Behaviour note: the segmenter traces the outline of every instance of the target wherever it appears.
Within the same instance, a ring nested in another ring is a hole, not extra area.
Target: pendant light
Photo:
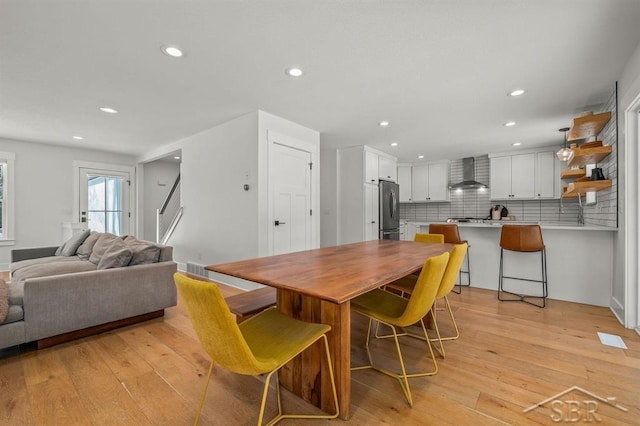
[[[566,133],[569,129],[570,128],[567,127],[559,129],[560,132],[564,132],[564,145],[556,154],[559,160],[562,161],[569,161],[573,158],[574,154],[573,150],[567,147],[567,138]]]

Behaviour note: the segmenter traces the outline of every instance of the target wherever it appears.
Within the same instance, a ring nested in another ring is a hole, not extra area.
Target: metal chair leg
[[[548,296],[548,284],[546,260],[546,249],[541,249],[541,280],[536,280],[517,277],[505,276],[503,271],[504,257],[504,249],[501,248],[500,264],[499,269],[498,294],[498,300],[507,302],[516,301],[527,303],[540,308],[544,308],[546,305],[546,299]],[[508,291],[504,289],[504,278],[523,281],[542,283],[542,296],[537,296],[521,294]],[[508,294],[516,297],[512,299],[508,298],[503,298],[501,294]],[[540,304],[532,302],[530,299],[540,299],[541,303]]]
[[[215,364],[212,360],[207,376],[205,385],[201,398],[194,422],[194,426],[197,426],[199,419],[203,406],[206,396],[212,373],[213,373]]]

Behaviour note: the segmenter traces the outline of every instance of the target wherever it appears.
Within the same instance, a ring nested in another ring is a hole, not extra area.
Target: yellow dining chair
[[[249,375],[267,374],[264,387],[258,421],[258,425],[262,425],[271,376],[292,359],[319,340],[323,339],[326,355],[327,367],[330,374],[336,413],[332,415],[313,415],[283,414],[278,377],[276,373],[276,389],[278,408],[278,414],[266,424],[272,425],[285,418],[336,418],[339,412],[336,389],[326,334],[330,329],[330,325],[303,322],[290,317],[273,308],[264,311],[239,324],[237,324],[224,299],[220,290],[216,284],[192,278],[180,273],[175,273],[174,278],[179,294],[186,307],[193,326],[202,345],[212,360],[194,424],[198,423],[208,388],[209,382],[216,363],[230,371],[240,374]]]
[[[441,336],[438,326],[436,311],[437,313],[436,303],[434,303],[430,311],[437,338],[430,338],[430,341],[440,343],[434,348],[445,358],[445,351],[442,342],[445,341],[458,339],[460,334],[449,302],[447,296],[453,289],[455,285],[467,251],[467,243],[455,245],[451,252],[450,257],[436,296],[436,301],[443,298],[445,307],[443,308],[448,311],[450,317],[456,334],[449,336]],[[417,284],[415,276],[409,275],[393,282],[390,286],[403,292],[403,294],[411,294]],[[409,334],[411,337],[423,338],[421,335]],[[390,337],[390,335],[386,335],[381,337]]]
[[[416,242],[435,243],[444,243],[444,235],[440,234],[422,233],[416,233],[414,237],[414,241]]]
[[[416,233],[414,236],[414,242],[433,243],[440,243],[440,244],[444,243],[444,235],[438,234]],[[396,286],[395,287],[393,282],[382,287],[386,290],[390,288],[395,290],[400,291],[402,296],[405,296],[403,289]],[[417,277],[419,275],[419,271],[414,273],[414,277]],[[376,336],[379,337],[378,335],[377,326],[376,329]]]
[[[398,379],[409,405],[413,405],[408,379],[409,378],[433,375],[437,373],[438,368],[434,353],[423,320],[433,304],[449,258],[449,252],[441,255],[432,257],[426,261],[418,278],[411,297],[407,299],[377,288],[351,300],[351,308],[356,312],[369,318],[369,322],[366,340],[366,349],[369,361],[368,365],[350,368],[354,370],[372,368],[382,373]],[[422,327],[433,365],[433,370],[428,372],[414,373],[407,373],[402,355],[398,337],[407,334],[397,332],[395,327],[405,327],[419,323]],[[369,345],[373,320],[391,327],[400,364],[401,374],[374,364]]]

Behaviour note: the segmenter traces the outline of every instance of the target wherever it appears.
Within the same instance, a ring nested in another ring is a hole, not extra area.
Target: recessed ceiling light
[[[173,158],[177,160],[180,160],[182,158],[179,156],[174,156]]]
[[[507,127],[515,126],[517,122],[511,121],[509,122],[504,123],[504,126]]]
[[[521,144],[521,142],[516,142],[511,145],[515,146],[520,146]]]
[[[113,108],[104,106],[106,107],[100,107],[99,109],[104,112],[107,113],[112,114],[116,114],[119,112]]]
[[[389,121],[384,120],[379,122],[379,126],[384,127],[386,127],[390,125]]]
[[[166,45],[161,47],[162,52],[171,57],[176,58],[180,58],[184,56],[183,52],[179,47],[171,45]]]
[[[85,138],[81,136],[73,136],[72,138],[76,140],[82,140]]]
[[[525,93],[525,90],[521,89],[517,89],[512,91],[507,95],[514,97],[522,95]]]
[[[292,67],[285,70],[286,75],[290,76],[291,77],[301,77],[304,73],[302,69],[297,67]]]
[[[397,146],[398,146],[398,142],[392,142],[390,145],[394,147]]]
[[[419,160],[420,159],[423,159],[424,157],[424,155],[418,155]]]

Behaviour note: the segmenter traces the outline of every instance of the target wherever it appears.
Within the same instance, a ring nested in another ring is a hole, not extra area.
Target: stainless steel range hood
[[[471,189],[488,188],[488,186],[475,180],[475,160],[472,156],[467,158],[463,158],[463,181],[453,185],[448,186],[451,189]]]

